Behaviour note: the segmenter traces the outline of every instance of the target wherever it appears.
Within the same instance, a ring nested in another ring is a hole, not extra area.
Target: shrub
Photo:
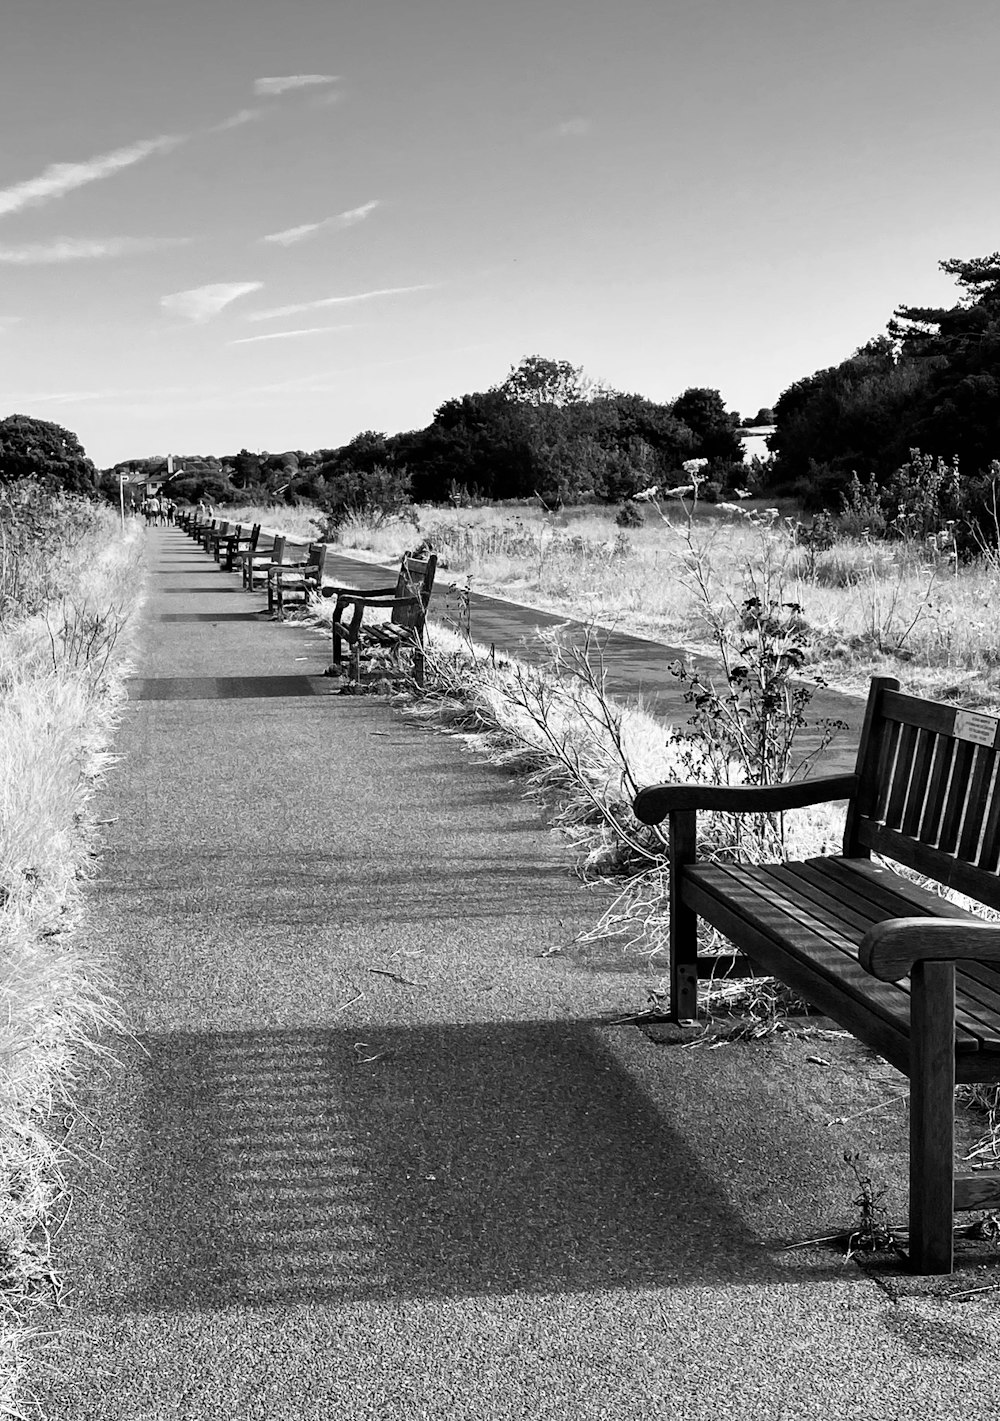
[[[633,529],[645,526],[645,519],[641,509],[634,503],[625,503],[618,510],[614,520],[617,527],[624,529]]]
[[[335,541],[342,526],[351,521],[361,522],[376,530],[391,519],[399,516],[411,506],[411,480],[406,470],[377,464],[370,472],[362,472],[352,468],[339,473],[327,474],[319,505],[324,518],[321,525],[322,537]]]

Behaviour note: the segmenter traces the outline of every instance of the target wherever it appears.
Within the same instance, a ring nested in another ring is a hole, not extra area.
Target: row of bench
[[[281,534],[268,535],[260,524],[247,525],[206,516],[197,510],[179,512],[174,522],[205,549],[226,571],[239,571],[246,590],[266,589],[268,613],[282,620],[287,605],[308,603],[311,597],[337,598],[331,626],[332,662],[328,675],[342,674],[345,645],[348,651],[348,679],[357,684],[361,678],[361,654],[366,647],[412,648],[414,653],[413,675],[418,684],[422,683],[424,626],[437,566],[436,554],[419,557],[407,552],[403,555],[394,585],[363,590],[324,583],[328,545],[320,540],[298,545]],[[369,608],[390,614],[383,621],[364,621]]]

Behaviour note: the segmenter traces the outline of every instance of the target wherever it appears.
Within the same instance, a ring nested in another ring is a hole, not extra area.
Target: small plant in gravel
[[[852,1204],[860,1211],[857,1226],[847,1236],[847,1260],[859,1253],[894,1251],[902,1252],[899,1235],[889,1224],[888,1212],[883,1202],[888,1188],[876,1184],[870,1173],[864,1169],[861,1154],[845,1151],[843,1157],[855,1178],[859,1190]]]

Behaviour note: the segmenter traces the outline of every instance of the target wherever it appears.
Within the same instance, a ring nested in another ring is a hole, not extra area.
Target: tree
[[[568,361],[548,359],[537,355],[524,357],[495,390],[514,403],[536,406],[551,405],[559,407],[586,401],[599,393],[613,393],[604,389],[597,382],[584,375],[582,367],[573,367]]]
[[[12,482],[19,479],[34,479],[52,491],[61,490],[90,496],[96,494],[98,481],[95,467],[75,434],[56,424],[16,413],[0,421],[0,482]]]
[[[236,487],[243,488],[256,484],[260,479],[261,458],[244,447],[232,458],[233,470],[232,480]]]
[[[969,260],[951,259],[940,263],[941,270],[954,277],[963,294],[958,304],[948,308],[899,307],[889,325],[889,336],[899,342],[903,355],[927,370],[926,386],[908,434],[908,443],[941,457],[958,457],[967,472],[982,472],[1000,453],[1000,252]]]
[[[775,408],[775,430],[767,442],[774,459],[768,483],[774,489],[795,489],[811,506],[837,508],[855,472],[884,479],[907,458],[916,417],[930,370],[920,362],[900,355],[893,339],[883,335],[870,341],[841,363],[796,382],[780,395]]]
[[[739,416],[726,410],[719,390],[701,387],[690,387],[671,405],[671,414],[691,430],[696,442],[695,456],[708,459],[710,463],[731,464],[743,461],[743,448],[738,433]]]

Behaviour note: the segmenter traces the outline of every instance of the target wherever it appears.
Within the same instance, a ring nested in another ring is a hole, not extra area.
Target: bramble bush
[[[411,480],[405,468],[397,468],[386,465],[377,465],[370,471],[360,471],[352,468],[339,473],[326,475],[319,506],[324,518],[315,522],[325,540],[336,541],[343,526],[353,520],[377,529],[412,507]]]

